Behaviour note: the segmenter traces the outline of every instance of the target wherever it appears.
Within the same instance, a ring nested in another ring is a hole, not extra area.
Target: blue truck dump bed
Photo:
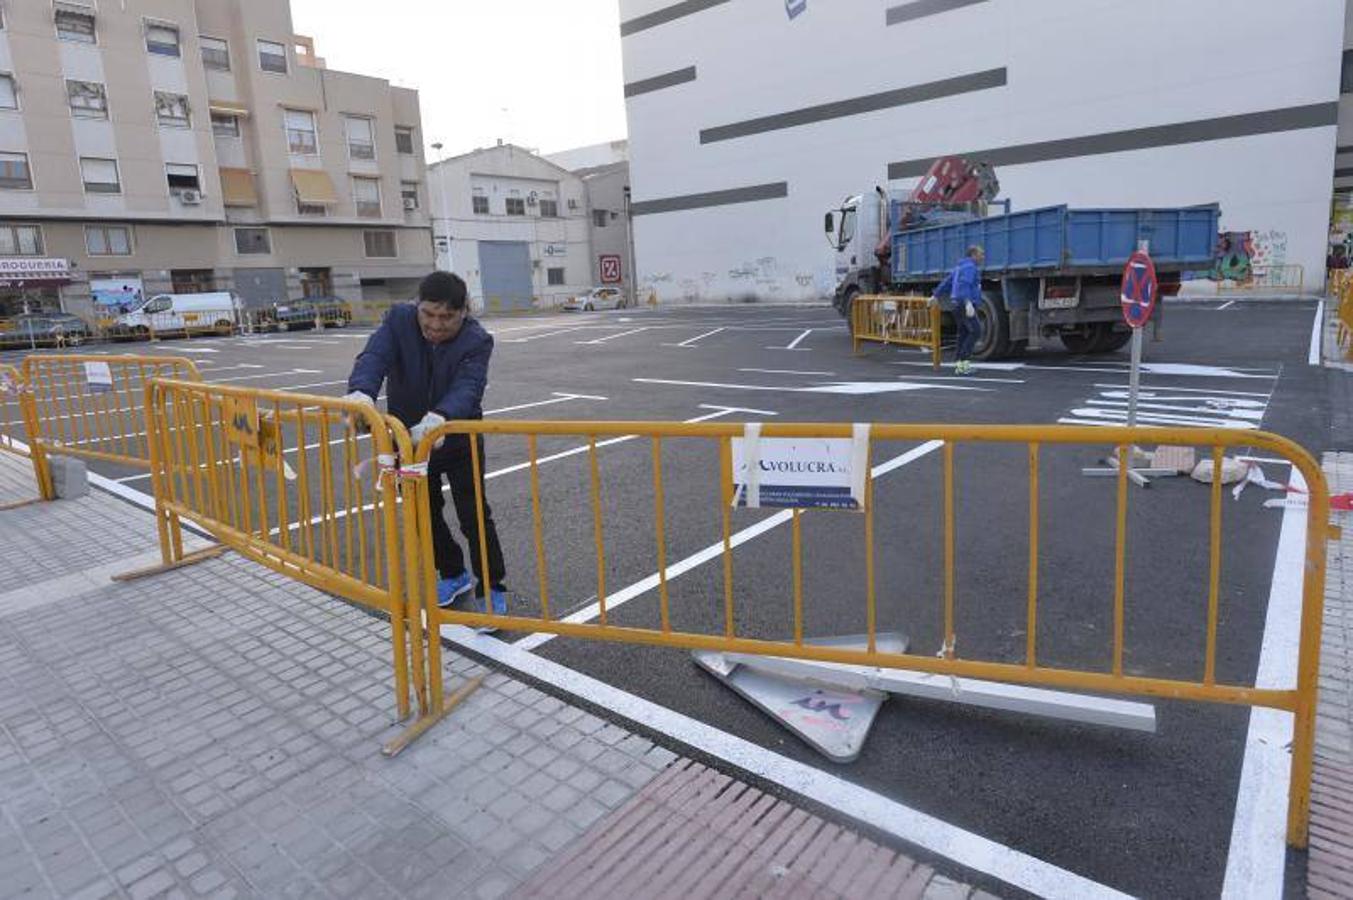
[[[1142,239],[1150,242],[1149,250],[1158,270],[1204,269],[1211,267],[1218,231],[1219,205],[1180,208],[1134,209],[1071,209],[1063,205],[897,232],[892,239],[892,273],[894,283],[938,280],[955,265],[969,246],[978,245],[985,249],[983,272],[987,276],[1089,272],[1120,270]]]

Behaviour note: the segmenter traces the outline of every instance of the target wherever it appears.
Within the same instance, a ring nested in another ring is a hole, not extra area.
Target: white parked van
[[[161,294],[152,296],[133,309],[118,316],[114,322],[117,330],[139,336],[147,336],[160,333],[185,333],[207,331],[223,334],[231,334],[241,320],[242,300],[232,292],[208,292],[187,294]]]

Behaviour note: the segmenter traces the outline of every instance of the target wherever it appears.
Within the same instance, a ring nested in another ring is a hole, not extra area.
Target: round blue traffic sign
[[[1156,303],[1158,288],[1158,282],[1153,262],[1146,252],[1140,250],[1133,253],[1127,262],[1124,269],[1121,290],[1121,301],[1124,320],[1133,328],[1143,327],[1150,319]]]

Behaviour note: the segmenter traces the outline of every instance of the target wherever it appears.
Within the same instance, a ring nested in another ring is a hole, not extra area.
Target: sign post
[[[1157,302],[1158,282],[1153,262],[1149,255],[1147,242],[1141,241],[1137,251],[1130,256],[1124,268],[1120,297],[1124,319],[1132,329],[1127,422],[1128,428],[1136,426],[1140,389],[1140,372],[1142,357],[1143,330],[1150,320]],[[1149,478],[1178,475],[1175,469],[1134,468],[1134,462],[1139,450],[1135,445],[1129,448],[1127,477],[1140,487],[1149,487]],[[1107,460],[1107,467],[1083,468],[1083,474],[1089,476],[1117,476],[1119,472],[1119,459],[1116,455]]]

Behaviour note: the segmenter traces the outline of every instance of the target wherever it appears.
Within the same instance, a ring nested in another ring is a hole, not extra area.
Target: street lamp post
[[[450,271],[452,267],[450,244],[449,224],[444,203],[444,195],[442,183],[443,174],[439,168],[435,173],[434,184],[436,195],[435,204],[436,208],[432,223],[432,229],[434,252],[434,261],[437,268]],[[432,149],[436,152],[438,159],[434,166],[442,163],[441,152],[444,145],[439,141],[431,145]],[[444,267],[441,262],[442,247],[444,241],[446,261]],[[439,236],[438,231],[438,221],[443,223],[444,232]]]

